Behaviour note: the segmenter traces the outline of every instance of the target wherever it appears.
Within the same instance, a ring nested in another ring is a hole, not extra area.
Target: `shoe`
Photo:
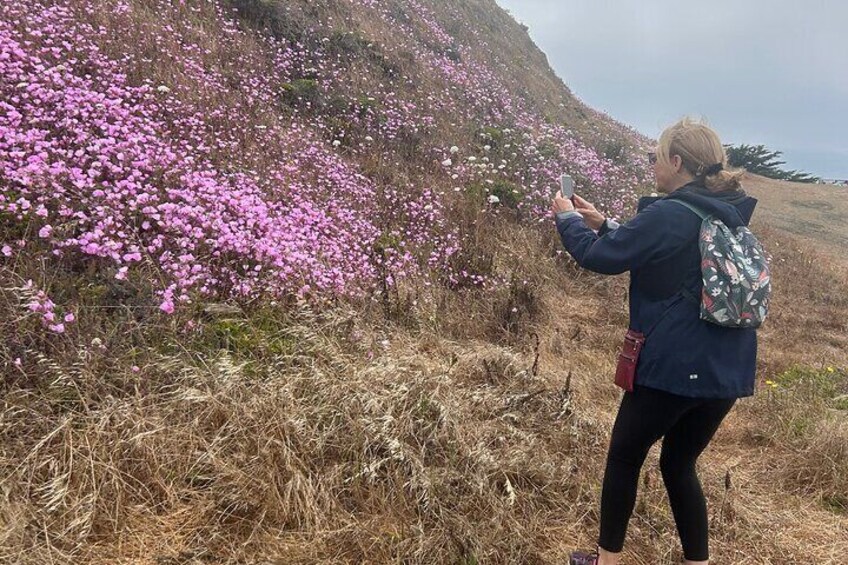
[[[597,552],[588,553],[580,551],[575,551],[570,554],[569,561],[569,565],[597,565],[599,560],[599,556]]]

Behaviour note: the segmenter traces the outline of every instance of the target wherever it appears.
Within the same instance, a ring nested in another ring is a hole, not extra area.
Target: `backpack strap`
[[[699,208],[687,202],[677,199],[671,199],[670,197],[669,201],[682,205],[692,211],[702,219],[703,222],[708,216]],[[700,305],[701,301],[700,298],[687,288],[683,286],[680,291],[684,297]]]
[[[697,215],[703,220],[707,218],[707,214],[705,213],[699,208],[687,202],[677,199],[669,198],[668,201],[676,203],[681,205],[689,209]]]

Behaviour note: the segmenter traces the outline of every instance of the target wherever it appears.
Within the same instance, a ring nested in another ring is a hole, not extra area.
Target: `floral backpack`
[[[699,238],[703,284],[700,302],[700,318],[721,326],[739,328],[758,328],[767,316],[771,290],[769,265],[762,245],[746,226],[737,227],[735,234],[719,219],[706,214],[695,206],[677,199],[668,199],[690,209],[702,219]],[[694,298],[690,292],[683,291]]]

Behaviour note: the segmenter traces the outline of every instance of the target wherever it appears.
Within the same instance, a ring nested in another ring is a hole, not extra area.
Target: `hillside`
[[[762,220],[781,230],[797,235],[802,240],[811,244],[838,262],[845,262],[844,248],[848,243],[848,230],[843,220],[848,214],[848,191],[843,187],[831,185],[777,181],[751,174],[746,180],[746,190],[759,199],[763,209]]]
[[[559,247],[547,203],[561,171],[574,175],[578,190],[610,215],[626,220],[652,180],[642,154],[652,141],[576,100],[523,29],[491,0],[225,0],[11,0],[0,5],[0,364],[3,374],[0,414],[0,563],[556,563],[595,537],[604,454],[620,393],[611,382],[616,350],[627,322],[626,277],[605,278],[580,271]],[[821,191],[750,178],[745,186],[761,200],[753,225],[772,255],[776,293],[772,314],[761,332],[760,391],[739,403],[699,465],[713,525],[714,563],[840,563],[848,554],[848,354],[846,265],[830,257],[844,234],[831,217],[845,203]],[[681,556],[653,450],[646,468],[624,558],[629,563],[677,563]]]

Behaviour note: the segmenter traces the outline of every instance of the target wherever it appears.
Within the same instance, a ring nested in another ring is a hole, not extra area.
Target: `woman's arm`
[[[602,274],[618,274],[638,268],[644,264],[660,260],[676,252],[691,239],[689,231],[671,219],[677,214],[660,202],[649,206],[639,213],[631,220],[615,229],[608,229],[603,233],[597,234],[586,225],[582,218],[576,215],[557,219],[557,229],[564,246],[581,267]]]
[[[598,235],[602,237],[608,233],[620,227],[620,223],[617,222],[608,218],[605,218],[598,231]]]

